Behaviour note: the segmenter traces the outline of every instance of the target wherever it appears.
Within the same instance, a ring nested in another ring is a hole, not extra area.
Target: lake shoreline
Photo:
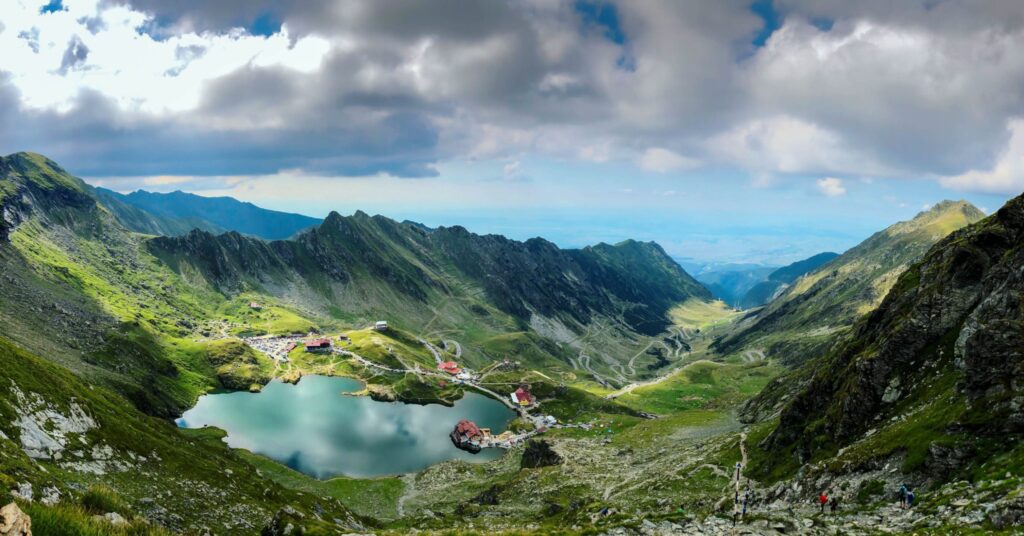
[[[204,395],[175,422],[178,427],[192,429],[212,426],[225,431],[223,441],[233,448],[244,449],[326,483],[333,478],[384,478],[416,473],[444,461],[457,460],[478,463],[500,458],[504,452],[469,454],[454,447],[449,438],[450,431],[459,420],[469,419],[498,432],[505,430],[516,417],[515,413],[491,397],[468,391],[451,406],[434,403],[416,404],[401,400],[383,402],[376,399],[366,383],[352,377],[310,375],[296,385],[273,380],[259,393],[239,391]]]

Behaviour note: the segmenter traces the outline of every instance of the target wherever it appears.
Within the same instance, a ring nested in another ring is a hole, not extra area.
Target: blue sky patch
[[[62,0],[51,0],[40,9],[40,13],[51,13],[64,10],[64,8]]]
[[[763,47],[772,34],[781,27],[782,18],[776,9],[772,0],[755,0],[750,7],[750,11],[760,17],[763,21],[763,28],[753,37],[752,44],[756,47]]]
[[[264,12],[255,19],[246,29],[253,35],[259,35],[268,37],[280,31],[282,26],[282,21],[277,18],[272,12]]]
[[[621,27],[617,10],[614,5],[598,0],[578,0],[574,5],[575,10],[580,14],[584,30],[595,27],[603,29],[604,36],[609,40],[623,46],[627,41],[627,37]]]

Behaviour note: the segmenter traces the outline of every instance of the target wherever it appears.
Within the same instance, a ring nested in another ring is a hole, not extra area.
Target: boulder
[[[552,449],[550,444],[544,440],[529,440],[522,455],[521,468],[537,468],[549,466],[558,465],[562,463],[562,458]]]
[[[0,536],[31,536],[31,520],[29,516],[20,510],[16,503],[13,502],[0,509]]]

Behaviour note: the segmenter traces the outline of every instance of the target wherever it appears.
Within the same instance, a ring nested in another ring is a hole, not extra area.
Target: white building
[[[374,326],[374,329],[378,331],[387,331],[388,329],[388,325],[387,321],[386,321],[380,320],[382,321],[377,321]]]

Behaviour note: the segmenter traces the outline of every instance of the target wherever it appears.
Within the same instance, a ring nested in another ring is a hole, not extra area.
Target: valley
[[[717,299],[654,243],[631,241],[565,250],[539,237],[521,242],[451,226],[434,229],[359,212],[313,221],[222,201],[253,220],[238,230],[186,196],[165,200],[98,191],[39,154],[20,153],[0,158],[0,385],[0,474],[0,504],[14,502],[31,517],[38,534],[233,534],[458,533],[769,534],[1012,532],[1024,524],[1020,397],[1020,275],[1024,204],[1019,197],[989,217],[966,202],[945,202],[880,232],[841,255],[824,254],[773,272],[756,305],[741,311]],[[476,459],[449,444],[453,423],[472,416],[481,403],[509,418],[502,446]],[[913,510],[895,509],[892,497],[903,483],[916,490],[921,503]],[[197,418],[214,399],[249,401],[208,419]],[[812,504],[823,491],[841,501],[835,514]],[[235,428],[260,414],[269,420],[250,423],[259,446]],[[314,468],[298,454],[330,444]],[[408,440],[406,454],[384,448]],[[402,464],[418,448],[422,463]]]

